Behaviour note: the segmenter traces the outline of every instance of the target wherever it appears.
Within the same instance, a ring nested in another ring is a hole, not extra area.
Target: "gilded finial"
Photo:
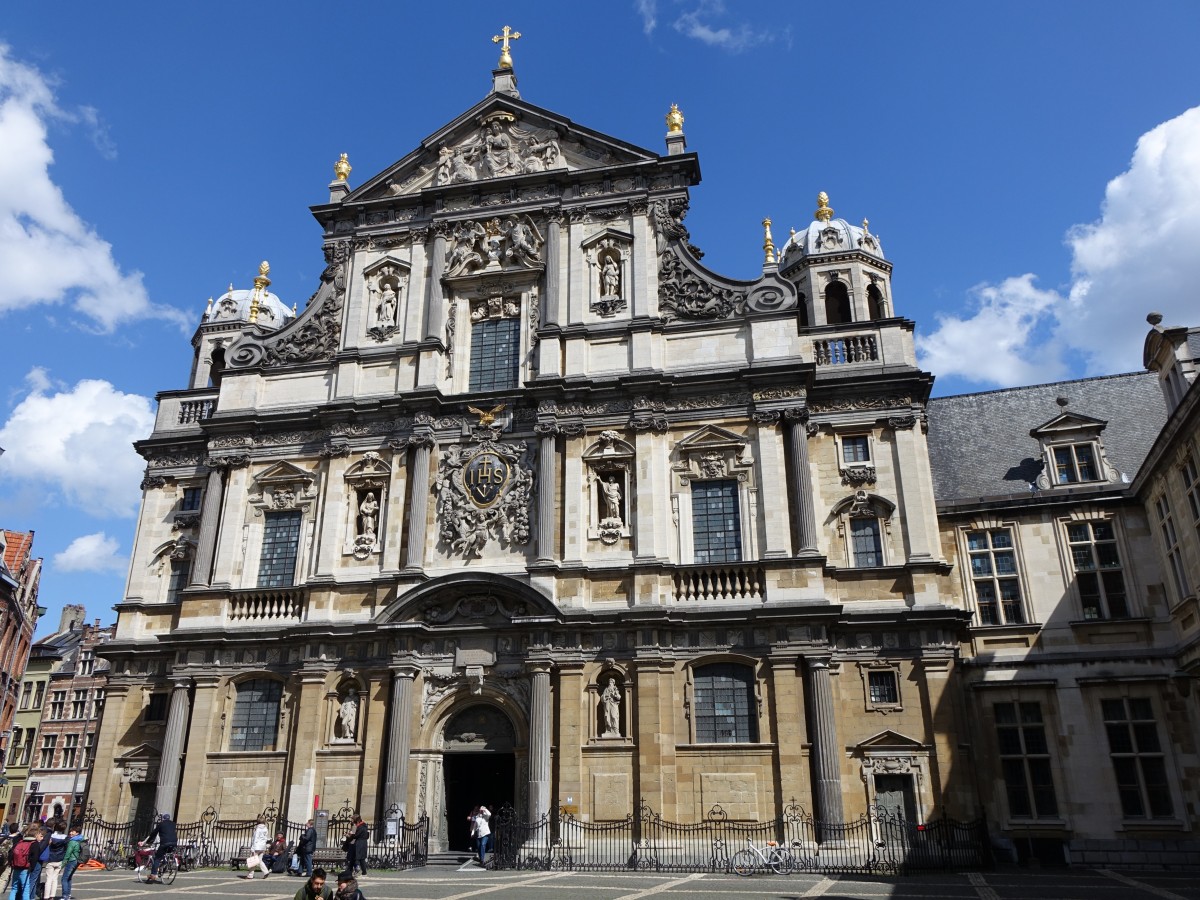
[[[271,283],[268,277],[270,269],[269,262],[264,260],[260,264],[258,270],[259,273],[254,282],[256,288],[264,288]]]
[[[673,103],[665,117],[669,134],[677,134],[683,132],[684,117],[679,109],[677,104]]]
[[[347,181],[352,169],[348,161],[348,153],[341,153],[339,160],[334,164],[335,180],[343,182]]]
[[[866,217],[862,221],[862,229],[865,234],[869,234],[869,221]]]
[[[512,30],[509,26],[505,25],[502,29],[501,35],[496,35],[492,36],[493,43],[502,43],[502,50],[498,64],[498,68],[503,69],[512,69],[512,58],[510,52],[510,40],[515,40],[521,38],[521,33]]]
[[[776,261],[774,245],[770,227],[772,222],[769,217],[763,219],[762,224],[765,232],[763,248],[765,256],[764,264],[774,264]]]
[[[819,221],[826,222],[830,221],[834,214],[834,210],[829,205],[829,198],[826,192],[820,191],[817,198],[818,207],[814,214],[815,219]]]
[[[796,230],[793,226],[789,231],[789,237],[790,239],[794,239],[796,234]]]
[[[260,264],[257,275],[254,280],[254,289],[251,296],[249,314],[249,321],[252,325],[257,322],[260,300],[270,282],[268,275],[270,268],[269,263],[264,260]]]
[[[292,312],[294,318],[297,314],[297,303],[293,302]]]

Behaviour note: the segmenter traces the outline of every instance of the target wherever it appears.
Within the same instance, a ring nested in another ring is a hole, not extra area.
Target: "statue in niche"
[[[383,282],[380,284],[381,292],[375,310],[377,326],[387,327],[395,324],[397,310],[398,296],[391,282]]]
[[[354,687],[350,687],[340,705],[338,715],[342,740],[355,741],[358,710],[358,696]]]
[[[614,678],[610,677],[606,686],[601,695],[605,725],[605,730],[601,737],[609,738],[621,736],[620,725],[620,708],[622,693]]]
[[[601,296],[605,298],[613,298],[620,297],[620,273],[618,264],[612,255],[606,255],[603,260],[600,272],[601,288]]]
[[[600,484],[605,508],[605,519],[612,519],[620,523],[622,519],[620,506],[621,502],[621,489],[617,479],[614,475],[607,480],[601,480]]]
[[[374,538],[377,534],[377,518],[379,510],[379,504],[373,491],[369,491],[359,507],[360,523],[359,536]]]

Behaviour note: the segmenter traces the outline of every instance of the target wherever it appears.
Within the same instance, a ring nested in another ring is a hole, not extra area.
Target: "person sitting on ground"
[[[322,867],[316,867],[308,880],[298,889],[293,900],[332,900],[334,893],[332,886],[326,884],[327,874]]]
[[[365,900],[365,897],[359,888],[357,882],[352,873],[346,872],[340,875],[338,879],[338,886],[334,896],[336,900]]]

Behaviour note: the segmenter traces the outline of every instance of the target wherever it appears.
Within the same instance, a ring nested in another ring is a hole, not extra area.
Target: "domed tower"
[[[194,357],[190,383],[192,389],[219,385],[221,374],[225,367],[225,352],[247,328],[259,335],[274,333],[296,319],[295,308],[290,308],[277,296],[267,290],[270,284],[268,263],[263,261],[251,289],[235,289],[231,283],[229,289],[216,300],[210,298],[200,326],[193,337]]]
[[[864,219],[861,226],[855,226],[840,218],[835,218],[826,193],[821,191],[813,220],[805,230],[793,232],[779,253],[779,273],[794,284],[801,295],[802,324],[812,326],[835,325],[890,318],[893,314],[890,286],[891,264],[885,259],[878,237],[869,232],[868,221]]]

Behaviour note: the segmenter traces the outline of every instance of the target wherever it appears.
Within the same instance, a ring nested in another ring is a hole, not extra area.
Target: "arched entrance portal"
[[[470,836],[467,817],[474,807],[481,804],[494,811],[506,804],[514,804],[516,768],[514,751],[516,746],[515,733],[512,723],[502,710],[488,703],[475,703],[454,714],[447,720],[443,734],[443,771],[445,791],[446,841],[450,850],[470,850]]]

